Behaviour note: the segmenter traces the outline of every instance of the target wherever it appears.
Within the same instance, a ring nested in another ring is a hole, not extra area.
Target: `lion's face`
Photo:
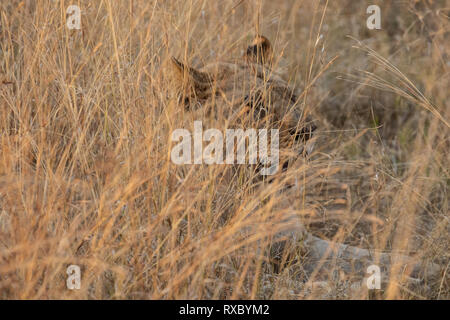
[[[280,149],[288,149],[297,154],[305,151],[304,145],[311,137],[316,127],[303,113],[301,109],[298,92],[292,88],[277,74],[271,70],[272,60],[272,48],[269,41],[264,37],[258,36],[248,48],[243,58],[239,61],[231,63],[220,62],[207,65],[199,69],[195,69],[184,64],[172,57],[174,81],[178,96],[182,99],[188,112],[201,112],[203,117],[207,116],[225,119],[228,127],[279,129]]]

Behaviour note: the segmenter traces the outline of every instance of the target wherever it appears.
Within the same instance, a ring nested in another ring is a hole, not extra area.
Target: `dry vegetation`
[[[362,281],[361,276],[336,272],[339,266],[307,270],[308,250],[300,238],[278,266],[272,259],[270,237],[283,228],[282,219],[285,209],[297,212],[310,232],[317,236],[362,247],[407,254],[424,263],[440,265],[439,275],[408,281],[402,269],[394,268],[379,297],[391,299],[450,299],[449,266],[450,107],[449,102],[449,8],[446,0],[386,1],[270,1],[248,0],[241,1],[53,0],[1,0],[0,9],[0,299],[207,299],[216,298],[287,299],[320,298],[342,299],[367,298],[368,291],[351,285]],[[306,162],[301,159],[284,174],[296,178],[300,187],[285,193],[281,181],[254,187],[247,168],[242,167],[227,186],[219,178],[230,167],[199,165],[181,168],[170,162],[170,132],[190,119],[170,93],[164,67],[172,54],[198,68],[206,63],[240,57],[256,32],[268,36],[279,54],[276,66],[291,84],[305,90],[301,104],[318,122],[316,149]],[[69,30],[65,24],[67,5],[78,4],[82,11],[82,30]],[[371,4],[380,4],[383,30],[366,29],[366,7]],[[66,268],[73,263],[82,268],[82,289],[66,289]]]

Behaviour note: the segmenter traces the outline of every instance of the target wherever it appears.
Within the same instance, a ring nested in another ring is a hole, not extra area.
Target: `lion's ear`
[[[171,57],[171,81],[178,93],[183,94],[187,98],[199,98],[203,99],[207,97],[209,93],[211,86],[211,77],[206,73],[197,70],[184,64],[174,57]]]
[[[254,63],[265,64],[270,64],[273,58],[272,46],[269,40],[265,37],[261,35],[257,35],[250,46],[248,47],[246,52],[244,56],[246,60]]]

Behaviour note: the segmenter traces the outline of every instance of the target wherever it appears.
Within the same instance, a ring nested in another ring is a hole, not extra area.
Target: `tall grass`
[[[340,274],[337,267],[325,270],[305,270],[309,250],[299,239],[288,255],[282,255],[275,264],[271,239],[282,229],[286,212],[296,212],[308,230],[316,236],[361,247],[406,254],[442,266],[442,274],[432,279],[418,279],[416,284],[405,281],[403,270],[391,270],[391,278],[383,284],[382,299],[449,299],[449,134],[449,9],[444,1],[413,1],[394,4],[383,1],[212,1],[200,0],[178,1],[111,0],[99,1],[8,0],[0,2],[0,298],[9,299],[229,299],[368,298],[368,291],[351,285],[363,281],[359,275]],[[170,132],[196,120],[173,99],[165,74],[167,61],[174,55],[198,68],[206,63],[239,58],[255,33],[265,34],[273,43],[278,65],[291,85],[304,89],[300,106],[312,114],[319,124],[316,148],[308,160],[298,159],[279,180],[255,187],[250,169],[202,165],[179,167],[170,162]],[[382,11],[382,30],[366,29],[366,7],[378,2]],[[81,31],[66,28],[66,7],[75,3],[83,10]],[[82,273],[81,290],[66,289],[66,267],[79,264]],[[295,181],[300,188],[281,192],[288,181]]]

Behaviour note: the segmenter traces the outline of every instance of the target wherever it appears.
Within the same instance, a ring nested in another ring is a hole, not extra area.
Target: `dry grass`
[[[0,299],[184,299],[238,298],[281,299],[316,298],[367,298],[367,290],[346,290],[352,277],[324,269],[311,273],[303,268],[309,251],[298,241],[295,252],[275,273],[270,254],[270,238],[281,228],[284,209],[296,210],[312,234],[363,247],[400,252],[443,266],[439,277],[411,285],[401,281],[402,270],[392,270],[392,277],[383,287],[383,299],[450,299],[449,264],[450,109],[449,102],[449,9],[445,0],[403,1],[332,1],[171,1],[117,0],[93,1],[9,0],[0,2]],[[302,104],[319,122],[317,147],[310,159],[290,168],[286,175],[299,179],[302,191],[281,193],[282,182],[261,185],[256,193],[247,168],[240,168],[230,183],[224,186],[220,179],[231,167],[198,165],[180,169],[169,161],[170,132],[190,118],[170,95],[164,75],[164,65],[172,54],[198,67],[208,62],[239,57],[256,32],[268,36],[282,57],[277,64],[291,84],[305,89]],[[69,4],[78,4],[82,10],[82,30],[69,30],[65,25],[65,10]],[[366,6],[379,2],[382,12],[382,31],[366,29]],[[66,267],[72,263],[82,266],[82,288],[71,292],[66,287]]]

